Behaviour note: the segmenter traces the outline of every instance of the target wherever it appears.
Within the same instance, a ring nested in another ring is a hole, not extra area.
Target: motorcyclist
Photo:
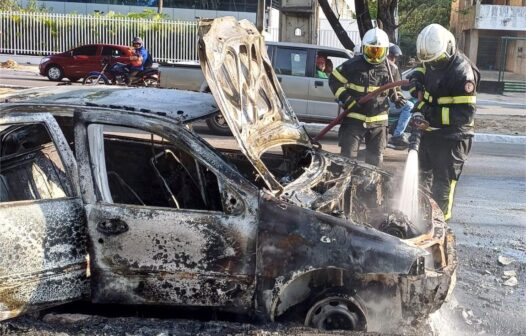
[[[383,154],[386,143],[386,129],[388,118],[388,95],[385,91],[362,106],[357,100],[381,86],[390,82],[390,78],[386,58],[388,53],[389,43],[387,34],[379,28],[372,28],[363,36],[360,55],[356,56],[334,69],[329,78],[329,86],[343,108],[349,112],[342,122],[339,132],[339,143],[342,156],[355,158],[361,141],[364,137],[366,146],[365,162],[381,167],[383,160]]]
[[[132,41],[132,45],[134,49],[134,55],[130,56],[130,63],[128,66],[129,71],[127,83],[128,85],[132,84],[135,78],[138,73],[144,70],[144,65],[148,60],[148,51],[144,48],[143,44],[143,40],[139,37],[134,37]]]
[[[416,45],[417,49],[417,57],[424,63],[409,78],[411,82],[410,92],[416,96],[418,91],[422,92],[423,99],[415,108],[416,113],[420,114],[430,125],[423,134],[420,142],[419,157],[421,180],[426,188],[432,193],[435,200],[443,211],[446,221],[451,218],[454,193],[456,184],[461,174],[464,163],[471,148],[474,131],[474,119],[476,111],[476,92],[480,78],[479,70],[464,54],[457,50],[454,36],[445,28],[437,24],[432,24],[425,27],[418,36]]]
[[[396,90],[394,95],[389,102],[389,114],[398,116],[397,122],[393,134],[388,143],[388,147],[396,149],[406,149],[409,143],[408,140],[408,136],[404,133],[411,117],[411,111],[415,105],[410,101],[406,100],[401,91]],[[398,45],[390,43],[388,59],[391,66],[393,76],[395,81],[401,80],[401,77],[398,66],[396,64],[398,57],[402,56],[402,52]]]

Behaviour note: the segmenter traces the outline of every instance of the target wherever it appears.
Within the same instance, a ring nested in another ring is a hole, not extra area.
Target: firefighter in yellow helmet
[[[390,82],[387,58],[389,47],[389,40],[387,34],[379,28],[375,28],[366,32],[362,39],[361,48],[361,54],[354,57],[333,70],[329,79],[329,86],[344,109],[348,111],[347,117],[342,121],[339,132],[339,145],[343,156],[355,158],[361,141],[365,137],[366,149],[365,162],[377,166],[381,166],[383,161],[383,154],[386,144],[386,128],[388,120],[388,111],[389,107],[387,99],[390,95],[384,92],[362,106],[358,102],[360,98],[373,91],[379,87]]]
[[[464,163],[470,150],[474,133],[474,120],[476,109],[476,92],[480,78],[479,70],[465,55],[456,49],[455,38],[447,29],[437,24],[431,24],[422,30],[417,39],[417,56],[422,63],[421,67],[417,68],[409,78],[411,82],[409,90],[416,98],[420,92],[424,99],[415,106],[414,112],[419,114],[429,122],[430,126],[422,135],[419,152],[419,158],[421,181],[431,193],[443,212],[447,221],[451,218],[453,199],[456,184],[461,174]]]

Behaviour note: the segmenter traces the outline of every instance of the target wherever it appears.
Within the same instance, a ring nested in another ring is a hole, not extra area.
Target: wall
[[[506,65],[506,71],[510,71],[516,73],[521,74],[525,76],[524,80],[526,80],[526,32],[523,32],[517,35],[525,38],[525,40],[509,41],[508,43]]]

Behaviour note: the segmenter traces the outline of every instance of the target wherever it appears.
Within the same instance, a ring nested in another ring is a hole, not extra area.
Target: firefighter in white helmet
[[[383,154],[386,144],[386,128],[388,120],[388,93],[384,92],[362,106],[358,102],[360,98],[381,86],[390,82],[390,78],[386,58],[388,54],[389,42],[387,34],[379,28],[375,28],[366,32],[362,39],[361,54],[347,61],[335,69],[329,78],[329,86],[344,109],[349,112],[342,122],[339,132],[339,145],[343,156],[355,158],[361,141],[365,137],[366,149],[365,162],[381,167],[383,160]]]
[[[417,56],[422,64],[409,78],[411,82],[410,91],[417,98],[420,91],[423,100],[416,105],[414,110],[429,122],[430,126],[422,136],[419,152],[419,159],[421,180],[430,192],[444,213],[446,220],[450,220],[455,187],[460,175],[465,161],[470,150],[474,133],[474,120],[476,109],[476,92],[480,78],[480,74],[476,66],[462,53],[456,49],[455,38],[447,29],[437,24],[431,24],[424,28],[420,33],[417,39]]]

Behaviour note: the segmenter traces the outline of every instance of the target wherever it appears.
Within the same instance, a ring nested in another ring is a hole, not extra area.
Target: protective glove
[[[402,108],[405,104],[406,106],[407,101],[401,94],[397,94],[394,100],[392,100],[396,107],[397,108]]]
[[[418,98],[418,92],[422,92],[424,91],[424,87],[423,86],[418,80],[414,79],[412,79],[409,84],[401,87],[403,91],[409,91],[412,97],[417,98]]]

